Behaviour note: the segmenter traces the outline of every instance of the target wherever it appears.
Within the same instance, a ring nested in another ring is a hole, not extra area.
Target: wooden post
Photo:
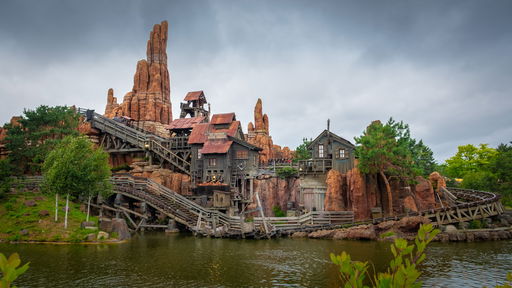
[[[202,212],[201,210],[198,216],[197,224],[196,225],[196,229],[195,233],[197,234],[200,228],[201,222]]]
[[[55,222],[59,221],[58,220],[58,193],[56,193],[55,204]]]
[[[255,196],[256,196],[257,203],[260,211],[260,215],[261,215],[264,227],[265,232],[268,238],[270,238],[269,232],[268,229],[266,220],[259,196],[260,195],[256,192]]]
[[[86,222],[89,222],[90,209],[91,201],[91,196],[89,195],[88,203],[87,214],[86,218]]]
[[[68,219],[69,202],[69,194],[68,192],[66,199],[65,213],[65,217],[64,228],[67,229]]]

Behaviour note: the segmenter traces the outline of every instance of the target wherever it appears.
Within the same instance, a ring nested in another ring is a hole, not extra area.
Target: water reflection
[[[339,253],[344,250],[348,251],[355,260],[371,260],[380,271],[390,261],[389,243],[375,242],[318,240],[308,239],[240,240],[197,238],[186,235],[166,235],[157,233],[151,234],[146,233],[127,243],[116,245],[10,245],[4,244],[0,245],[0,251],[9,253],[16,251],[20,253],[24,261],[31,261],[31,267],[18,283],[20,287],[222,287],[335,287],[339,285],[336,267],[329,262],[329,252]],[[470,287],[495,286],[497,279],[503,280],[507,271],[512,270],[512,241],[499,241],[484,243],[433,243],[428,252],[428,257],[423,269],[423,276],[425,287]]]

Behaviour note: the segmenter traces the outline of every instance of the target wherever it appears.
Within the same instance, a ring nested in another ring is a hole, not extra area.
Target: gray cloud
[[[103,111],[108,87],[113,87],[118,98],[131,89],[136,61],[145,57],[145,43],[152,25],[167,18],[170,25],[168,51],[171,76],[171,96],[176,116],[179,102],[187,91],[204,89],[215,113],[235,111],[244,124],[252,120],[253,107],[258,97],[263,99],[265,113],[269,114],[271,133],[275,143],[295,147],[303,137],[314,137],[325,127],[326,119],[330,117],[332,130],[350,140],[361,133],[371,120],[393,118],[409,123],[414,137],[423,139],[434,151],[437,159],[443,160],[455,152],[458,145],[509,142],[512,134],[510,70],[512,66],[512,25],[509,15],[512,10],[512,1],[321,1],[142,1],[4,1],[0,14],[0,98],[0,120],[5,123],[13,115],[41,104],[56,105],[73,104]]]

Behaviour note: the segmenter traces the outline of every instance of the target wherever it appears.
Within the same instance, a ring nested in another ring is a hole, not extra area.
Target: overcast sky
[[[214,113],[235,112],[245,131],[253,116],[253,108],[259,96],[263,101],[263,111],[269,115],[271,134],[276,144],[296,147],[304,137],[316,137],[326,126],[326,119],[331,118],[331,131],[353,142],[373,119],[386,120],[390,117],[409,123],[413,137],[423,140],[434,151],[436,159],[442,161],[454,154],[458,145],[488,143],[493,146],[512,139],[512,1],[186,1],[2,1],[0,8],[0,122],[7,122],[11,116],[21,114],[24,108],[32,109],[40,105],[74,105],[91,108],[103,113],[108,88],[113,88],[116,97],[120,99],[132,88],[136,62],[145,57],[146,43],[151,26],[164,20],[169,21],[168,62],[171,78],[171,98],[174,116],[179,115],[179,103],[188,91],[204,90]]]

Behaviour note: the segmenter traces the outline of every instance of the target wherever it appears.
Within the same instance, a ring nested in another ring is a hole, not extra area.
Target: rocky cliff
[[[147,59],[138,61],[134,78],[134,84],[132,90],[125,95],[122,103],[118,104],[112,88],[108,90],[105,116],[109,117],[122,116],[127,116],[138,121],[150,121],[165,124],[169,124],[172,120],[172,114],[170,96],[170,79],[167,67],[167,55],[166,50],[167,42],[168,24],[166,20],[158,24],[154,25],[153,29],[150,33],[150,38],[147,43]]]
[[[356,220],[371,219],[372,208],[383,207],[381,211],[385,214],[391,214],[385,209],[387,201],[385,186],[377,175],[366,175],[361,173],[356,167],[344,174],[334,170],[328,172],[326,181],[327,189],[324,204],[325,210],[332,211],[342,211],[346,210],[353,211],[355,216]],[[436,208],[436,202],[434,196],[434,190],[431,182],[419,176],[415,180],[416,184],[411,185],[398,180],[393,180],[389,182],[392,190],[393,204],[393,214],[400,214],[410,211],[416,212],[416,211]]]

